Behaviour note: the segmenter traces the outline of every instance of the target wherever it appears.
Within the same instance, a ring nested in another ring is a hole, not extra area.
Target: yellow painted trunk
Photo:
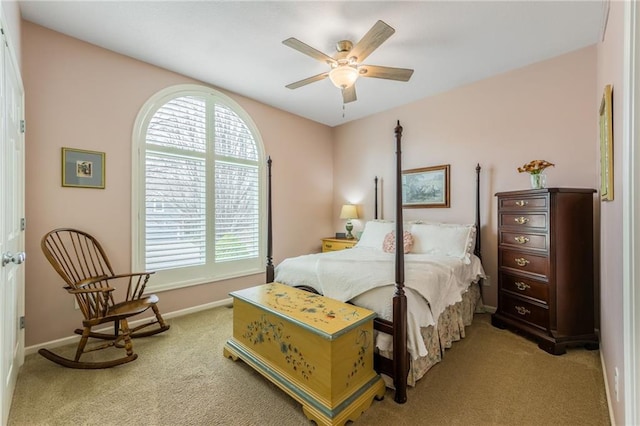
[[[271,283],[231,293],[234,299],[234,322],[233,337],[225,346],[225,355],[242,359],[303,404],[304,410],[308,417],[322,424],[343,424],[348,420],[354,420],[369,406],[373,397],[382,398],[385,392],[383,381],[373,368],[373,324],[374,312],[277,283]]]

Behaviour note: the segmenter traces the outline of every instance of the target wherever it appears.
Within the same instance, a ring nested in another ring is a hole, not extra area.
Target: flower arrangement
[[[522,166],[523,167],[518,167],[517,171],[521,173],[526,172],[532,175],[536,175],[541,173],[546,168],[554,166],[554,164],[549,162],[545,160],[534,160],[527,163]]]

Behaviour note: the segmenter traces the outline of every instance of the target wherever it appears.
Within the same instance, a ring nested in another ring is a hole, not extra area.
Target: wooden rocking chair
[[[72,368],[105,368],[136,360],[137,354],[133,353],[131,338],[149,336],[168,330],[171,326],[165,323],[157,307],[158,297],[154,295],[143,295],[146,285],[152,272],[115,274],[103,249],[96,239],[83,231],[61,227],[48,233],[41,239],[41,247],[46,258],[67,284],[64,288],[75,297],[81,311],[84,316],[83,328],[74,331],[82,336],[73,360],[58,355],[46,349],[40,349],[39,353],[46,358],[61,365]],[[80,357],[85,353],[112,346],[125,349],[127,356],[108,361],[81,362]],[[130,329],[128,325],[128,318],[143,312],[151,307],[155,314],[155,320]],[[127,281],[127,290],[124,301],[115,303],[113,294],[115,287],[112,282]],[[114,334],[91,331],[93,326],[114,322]],[[87,347],[89,337],[108,341],[95,346]],[[150,330],[138,331],[149,326],[154,326]]]

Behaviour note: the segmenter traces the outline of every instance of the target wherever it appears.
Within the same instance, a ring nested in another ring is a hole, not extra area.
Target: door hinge
[[[23,119],[24,120],[20,120],[20,131],[21,133],[25,133],[25,120]]]
[[[20,223],[20,230],[23,231],[26,229],[26,220],[25,218],[21,218]]]
[[[19,320],[19,327],[20,329],[24,329],[25,327],[25,317],[23,316],[21,316]]]

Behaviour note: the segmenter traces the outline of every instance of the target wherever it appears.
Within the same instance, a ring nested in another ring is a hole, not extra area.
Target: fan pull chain
[[[342,110],[342,117],[344,120],[345,116],[345,104],[343,101]]]

